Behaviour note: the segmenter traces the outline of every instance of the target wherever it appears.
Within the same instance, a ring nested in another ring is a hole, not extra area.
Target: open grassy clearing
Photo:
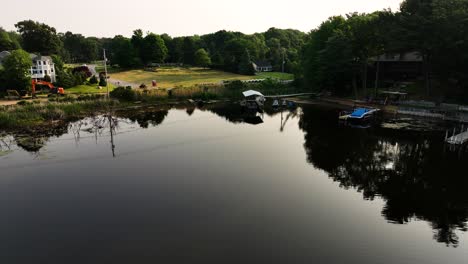
[[[256,77],[258,78],[265,79],[269,78],[281,80],[294,80],[294,75],[289,73],[275,72],[260,72],[262,73],[258,73]]]
[[[141,70],[131,70],[112,74],[111,78],[133,83],[150,85],[152,80],[157,80],[159,88],[188,87],[196,86],[200,84],[215,83],[219,83],[225,80],[241,80],[262,79],[275,76],[275,75],[271,73],[256,75],[258,76],[249,76],[202,68],[177,68],[161,68],[156,72],[152,72]],[[280,73],[281,79],[287,79],[291,76]]]
[[[107,92],[106,87],[102,87],[102,89],[98,89],[98,85],[88,85],[84,84],[86,85],[81,85],[66,89],[65,88],[65,93],[68,94],[90,94],[101,93],[105,93]],[[114,90],[115,86],[109,83],[109,91],[110,91]]]

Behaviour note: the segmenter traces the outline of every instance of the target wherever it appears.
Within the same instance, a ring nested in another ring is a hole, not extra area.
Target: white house
[[[34,79],[44,79],[46,75],[50,76],[52,82],[56,82],[56,74],[54,64],[52,58],[48,56],[43,56],[32,54],[30,54],[31,59],[33,63],[33,65],[31,69],[31,78]]]
[[[273,67],[271,63],[268,61],[256,61],[252,63],[255,70],[255,71],[260,72],[269,72],[273,71]]]
[[[50,76],[52,82],[56,82],[56,73],[53,61],[51,57],[47,56],[42,56],[33,54],[29,54],[32,61],[33,65],[30,71],[31,77],[33,79],[38,79],[42,80],[44,79],[46,75]],[[10,55],[11,55],[11,53],[7,51],[3,51],[1,52],[0,53],[0,65],[1,65],[4,59]]]

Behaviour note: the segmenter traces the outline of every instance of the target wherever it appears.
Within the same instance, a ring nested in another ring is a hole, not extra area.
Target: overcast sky
[[[2,10],[0,18],[0,26],[8,30],[13,30],[15,23],[22,20],[29,19],[42,22],[54,27],[60,32],[70,31],[88,36],[109,37],[120,34],[130,36],[135,28],[160,34],[167,33],[173,36],[180,36],[209,33],[224,29],[232,31],[240,31],[246,33],[262,32],[271,27],[297,29],[307,32],[316,27],[330,16],[355,12],[370,12],[390,8],[394,11],[398,10],[401,0],[228,0],[91,0],[6,0],[1,3]]]

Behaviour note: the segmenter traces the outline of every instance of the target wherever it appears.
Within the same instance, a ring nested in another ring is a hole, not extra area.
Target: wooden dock
[[[455,145],[462,145],[468,142],[468,131],[466,131],[455,135],[451,137],[446,136],[446,141],[448,144]]]
[[[297,94],[278,95],[273,95],[265,96],[265,98],[272,98],[276,99],[285,98],[294,97],[305,96],[309,96],[313,95],[317,96],[319,94],[315,93],[299,93]]]

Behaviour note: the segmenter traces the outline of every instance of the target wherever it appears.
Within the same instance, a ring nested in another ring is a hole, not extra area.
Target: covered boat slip
[[[265,96],[261,93],[257,91],[251,90],[249,90],[242,93],[245,98],[241,103],[242,106],[251,109],[258,109],[264,106],[265,100],[266,102]]]

